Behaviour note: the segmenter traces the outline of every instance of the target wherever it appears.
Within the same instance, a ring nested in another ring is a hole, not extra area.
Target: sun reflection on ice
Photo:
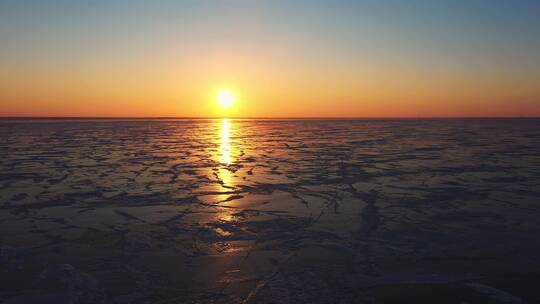
[[[220,126],[220,162],[227,165],[231,164],[232,161],[231,156],[231,151],[230,128],[230,123],[229,119],[222,119]]]
[[[234,144],[231,139],[231,135],[234,131],[232,122],[228,119],[224,118],[219,123],[219,149],[218,154],[216,157],[219,161],[221,165],[216,171],[217,176],[219,179],[222,187],[221,191],[226,192],[219,195],[223,201],[231,195],[226,193],[233,189],[235,177],[234,172],[230,171],[228,167],[234,164]],[[229,209],[223,209],[218,218],[221,221],[228,222],[234,220],[233,212]],[[222,230],[223,231],[215,231],[222,236],[228,236],[229,232]]]
[[[234,133],[234,126],[232,122],[228,119],[224,118],[219,123],[219,148],[218,153],[215,158],[220,162],[221,166],[217,170],[217,176],[221,181],[223,186],[227,188],[232,186],[233,179],[235,178],[234,173],[230,171],[228,167],[234,164],[234,144],[231,138],[231,134]]]

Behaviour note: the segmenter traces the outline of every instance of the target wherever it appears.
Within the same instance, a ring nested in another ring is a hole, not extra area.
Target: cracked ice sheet
[[[540,276],[539,245],[540,123],[535,120],[320,120],[249,120],[61,121],[1,122],[0,127],[0,257],[0,301],[38,301],[39,295],[61,301],[83,295],[110,303],[153,303],[157,302],[234,303],[242,301],[257,303],[349,303],[361,298],[367,302],[399,302],[400,298],[388,294],[407,292],[409,296],[436,302],[446,297],[465,302],[493,301],[494,295],[505,295],[504,299],[539,301],[536,289]]]

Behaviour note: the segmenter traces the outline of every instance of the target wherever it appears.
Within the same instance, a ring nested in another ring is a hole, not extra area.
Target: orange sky
[[[487,9],[480,25],[476,15],[467,16],[460,12],[462,20],[454,21],[455,16],[442,8],[411,5],[397,8],[386,5],[359,6],[353,2],[345,1],[333,6],[321,1],[303,2],[292,4],[265,2],[202,2],[198,4],[168,4],[172,7],[153,6],[135,1],[130,7],[97,2],[88,8],[62,1],[56,7],[16,4],[4,7],[0,16],[0,37],[6,46],[0,52],[0,116],[206,117],[211,116],[247,117],[359,117],[540,116],[540,46],[533,25],[539,21],[524,14],[526,7],[515,7],[515,16],[504,7]],[[236,105],[229,111],[217,109],[214,98],[217,91],[226,88],[236,95]]]

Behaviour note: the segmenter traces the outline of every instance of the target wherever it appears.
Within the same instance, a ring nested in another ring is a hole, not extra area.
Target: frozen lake
[[[418,303],[503,303],[540,302],[540,119],[351,120],[11,120],[0,120],[0,302],[11,303],[403,303],[405,298]]]

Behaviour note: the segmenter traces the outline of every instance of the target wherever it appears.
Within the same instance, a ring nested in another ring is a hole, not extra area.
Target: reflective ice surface
[[[0,121],[0,302],[20,303],[402,303],[404,298],[420,302],[455,303],[499,303],[540,302],[538,288],[540,277],[540,120],[166,120]]]

